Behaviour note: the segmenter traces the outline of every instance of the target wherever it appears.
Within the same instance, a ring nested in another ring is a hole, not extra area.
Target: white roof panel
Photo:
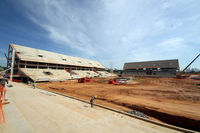
[[[105,66],[104,66],[100,63],[96,61],[85,59],[77,57],[70,56],[56,53],[43,50],[36,49],[19,45],[14,44],[10,44],[11,47],[15,49],[16,53],[17,56],[22,60],[26,61],[41,62],[57,64],[70,65],[81,66],[88,67],[92,67],[101,68],[105,69]]]

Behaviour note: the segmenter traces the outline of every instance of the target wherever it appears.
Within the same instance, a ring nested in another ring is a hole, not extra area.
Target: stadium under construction
[[[70,56],[56,53],[37,49],[32,48],[14,44],[10,44],[8,50],[7,64],[7,68],[10,68],[10,71],[7,72],[11,76],[9,77],[15,81],[29,82],[28,81],[34,82],[55,81],[59,81],[71,79],[75,79],[85,77],[105,77],[114,76],[113,74],[106,72],[106,67],[97,61],[90,60],[77,57]]]

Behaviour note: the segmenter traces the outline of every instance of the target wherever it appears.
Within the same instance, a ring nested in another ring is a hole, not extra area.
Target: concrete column
[[[13,79],[13,72],[15,59],[15,50],[13,48],[12,52],[12,56],[11,69],[10,81],[14,80]]]
[[[7,63],[7,70],[9,66],[9,61],[10,55],[9,57],[10,53],[10,44],[8,48],[8,52]]]
[[[27,62],[25,60],[25,66],[24,66],[26,69]]]

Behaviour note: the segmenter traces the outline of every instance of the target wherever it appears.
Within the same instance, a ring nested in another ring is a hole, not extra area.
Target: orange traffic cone
[[[4,124],[5,122],[5,118],[2,106],[2,102],[3,92],[3,87],[0,83],[0,124],[2,119],[1,116],[2,114]]]

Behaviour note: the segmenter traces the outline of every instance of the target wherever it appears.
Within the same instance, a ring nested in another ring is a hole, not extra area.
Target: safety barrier
[[[1,121],[2,119],[3,117],[3,121],[5,124],[5,118],[2,106],[2,100],[4,88],[0,83],[0,123],[1,125]],[[2,117],[1,119],[1,115]]]

